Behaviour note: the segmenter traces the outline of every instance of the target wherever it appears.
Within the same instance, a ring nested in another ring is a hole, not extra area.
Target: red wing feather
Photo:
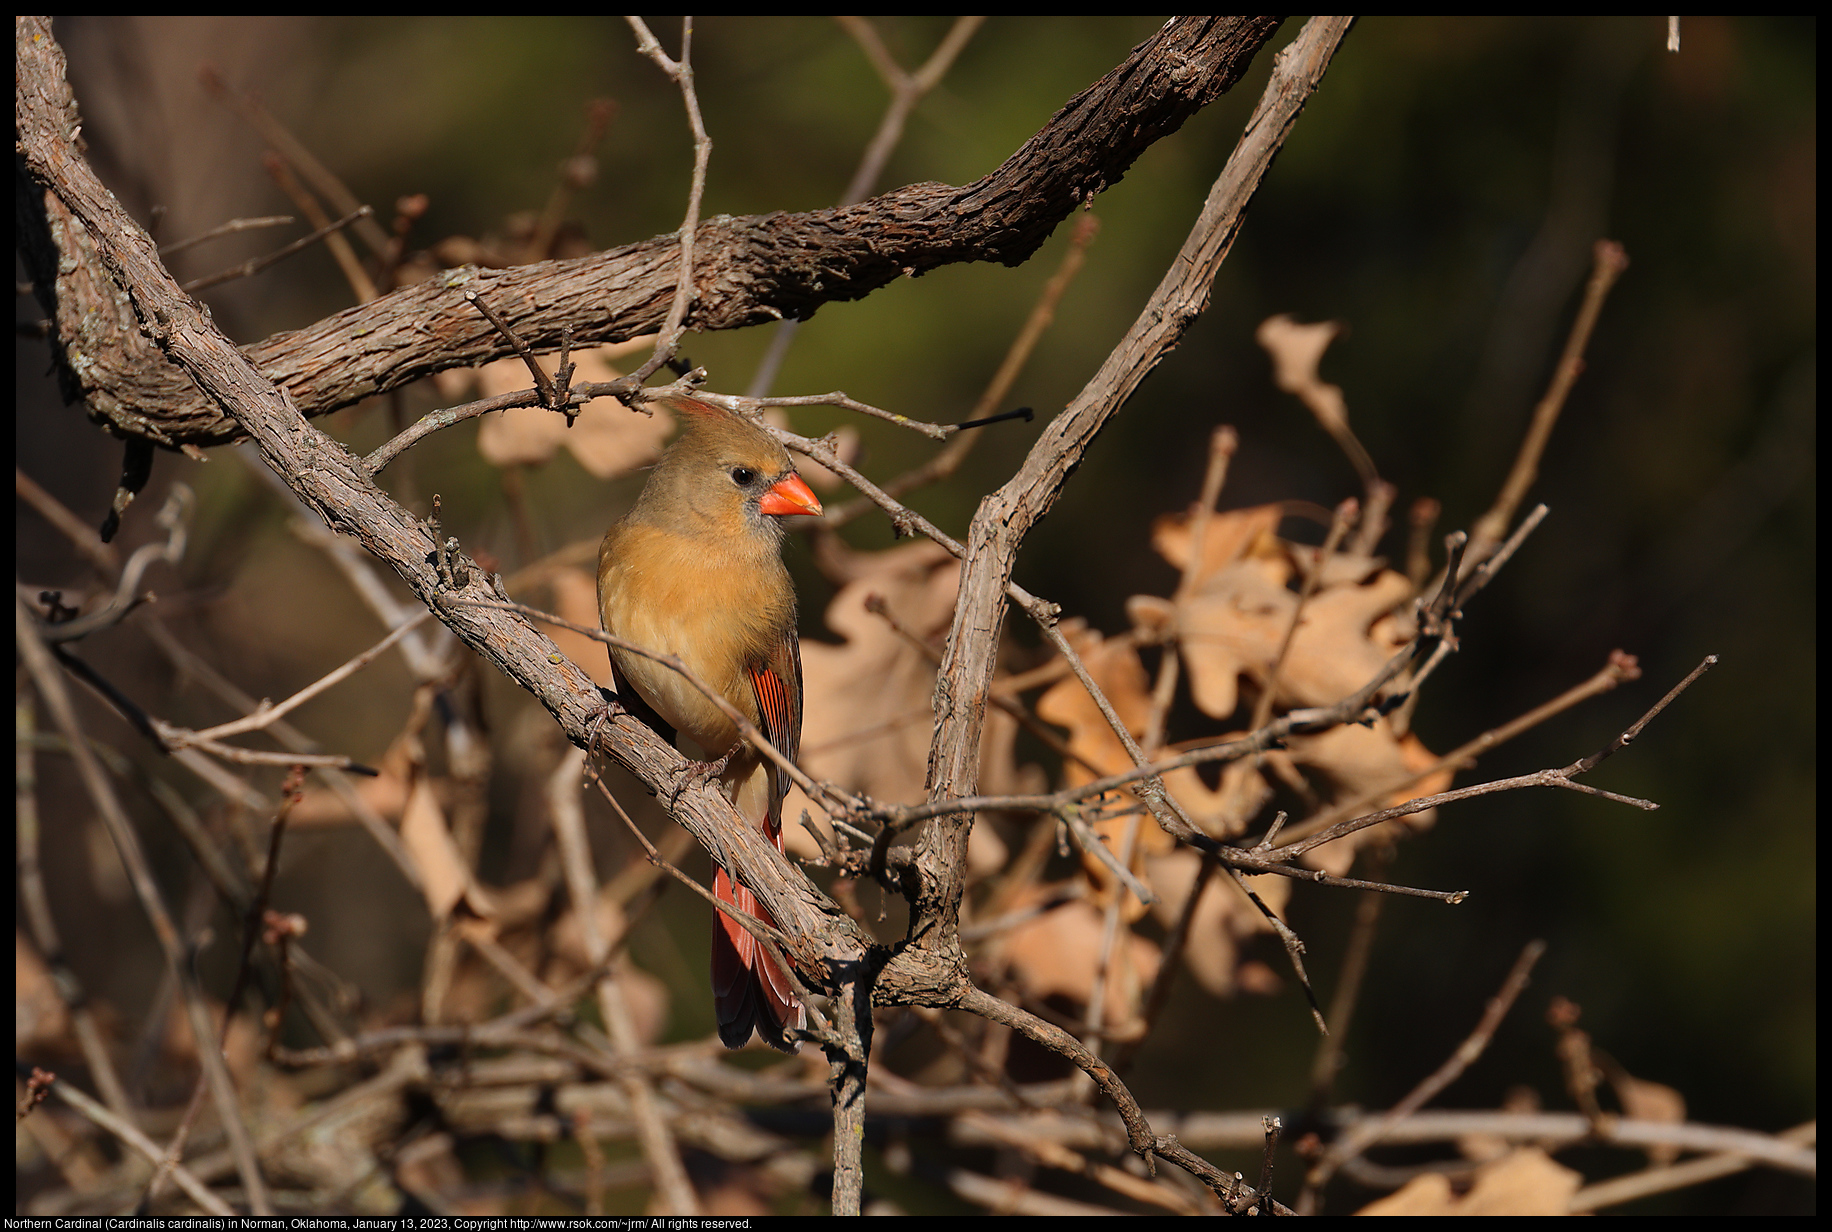
[[[721,1040],[730,1048],[742,1048],[754,1029],[773,1047],[794,1053],[799,1047],[785,1038],[786,1029],[805,1027],[805,1009],[795,995],[787,977],[748,931],[716,909],[711,961],[714,999]],[[802,716],[802,684],[798,637],[792,630],[766,661],[748,667],[765,737],[791,761],[797,756]],[[776,922],[748,888],[730,878],[721,866],[715,869],[714,888],[716,897],[774,927]],[[780,852],[784,848],[779,807],[788,789],[788,776],[770,764],[770,803],[761,827]]]
[[[792,762],[798,757],[802,717],[803,687],[798,635],[792,630],[777,646],[767,660],[749,665],[748,670],[762,723],[763,735]],[[770,834],[781,850],[779,802],[787,793],[789,778],[771,764],[772,798]]]

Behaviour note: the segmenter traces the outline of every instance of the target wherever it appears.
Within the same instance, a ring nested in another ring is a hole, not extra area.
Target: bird
[[[683,432],[658,460],[633,508],[607,533],[599,553],[598,598],[604,628],[610,634],[648,650],[677,656],[694,675],[745,717],[791,761],[797,756],[804,706],[795,589],[780,556],[786,517],[822,515],[822,506],[777,440],[739,414],[697,399],[675,398],[668,403],[682,414]],[[789,784],[784,771],[742,740],[736,723],[676,670],[614,645],[610,651],[618,679],[691,745],[681,751],[708,763],[741,815],[783,851],[781,806]],[[715,907],[710,977],[720,1038],[728,1048],[743,1048],[754,1031],[779,1051],[799,1051],[789,1032],[805,1027],[805,1011],[784,973],[750,933]],[[716,865],[715,897],[773,927],[775,920],[748,889]]]

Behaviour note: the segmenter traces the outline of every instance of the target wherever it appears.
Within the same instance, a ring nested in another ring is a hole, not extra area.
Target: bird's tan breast
[[[600,559],[599,590],[601,613],[607,632],[651,651],[679,657],[691,672],[753,723],[759,722],[756,698],[744,665],[765,659],[770,649],[793,627],[794,611],[780,596],[791,593],[775,553],[746,553],[724,544],[625,522],[608,535]],[[718,706],[670,667],[619,648],[611,649],[618,671],[664,719],[715,756],[737,742],[737,728]]]

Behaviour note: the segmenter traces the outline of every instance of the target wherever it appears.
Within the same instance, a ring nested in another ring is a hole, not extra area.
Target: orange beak
[[[759,508],[763,514],[777,517],[800,515],[820,516],[824,508],[799,474],[791,473],[788,477],[778,482],[761,497]]]

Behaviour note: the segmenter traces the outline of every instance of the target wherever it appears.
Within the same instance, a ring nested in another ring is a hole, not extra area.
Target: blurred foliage
[[[1376,1106],[1399,1097],[1461,1040],[1526,939],[1547,937],[1551,953],[1494,1048],[1444,1102],[1488,1106],[1523,1080],[1562,1106],[1542,1010],[1553,992],[1584,1006],[1584,1026],[1633,1073],[1681,1087],[1694,1118],[1773,1131],[1815,1114],[1815,637],[1816,27],[1813,19],[1685,19],[1682,52],[1667,54],[1660,19],[1364,19],[1351,35],[1256,201],[1202,318],[1100,440],[1019,563],[1017,581],[1114,633],[1130,593],[1166,593],[1174,576],[1144,545],[1150,520],[1195,498],[1209,428],[1234,423],[1243,437],[1223,507],[1296,499],[1328,506],[1357,490],[1352,469],[1298,406],[1274,390],[1252,329],[1277,311],[1347,324],[1323,371],[1344,389],[1360,439],[1402,494],[1388,552],[1401,554],[1405,505],[1425,495],[1444,502],[1439,532],[1469,524],[1490,502],[1561,343],[1597,237],[1620,240],[1633,263],[1610,301],[1534,492],[1553,516],[1470,614],[1462,650],[1427,692],[1417,726],[1435,749],[1502,722],[1592,673],[1615,646],[1640,655],[1646,678],[1491,755],[1476,773],[1489,778],[1574,761],[1603,744],[1709,652],[1723,662],[1595,781],[1663,804],[1648,815],[1568,792],[1492,797],[1448,809],[1434,832],[1400,851],[1397,880],[1473,892],[1462,908],[1391,901],[1338,1093]],[[248,130],[196,88],[200,60],[263,100],[386,221],[398,196],[430,194],[414,241],[502,232],[513,213],[540,209],[595,97],[616,101],[596,181],[572,206],[590,246],[614,246],[678,227],[692,155],[678,96],[612,18],[91,19],[59,22],[97,168],[142,220],[157,203],[168,240],[239,214],[287,212]],[[714,149],[706,213],[812,209],[835,202],[876,124],[886,93],[855,44],[833,23],[810,18],[715,18],[698,22],[692,51]],[[288,505],[235,461],[164,458],[127,534],[146,537],[161,485],[183,477],[203,498],[199,526],[168,610],[242,656],[244,687],[280,696],[367,642],[336,579],[283,529]],[[1061,255],[1066,227],[1025,267],[955,266],[823,310],[801,330],[774,393],[837,390],[925,420],[964,415]],[[1251,109],[1270,60],[1094,202],[1102,226],[1085,268],[1012,396],[1049,417],[1090,375],[1159,279]],[[980,177],[1157,26],[1156,18],[993,18],[912,120],[879,186]],[[1314,1037],[1290,986],[1274,1000],[1219,1004],[1186,994],[1132,1076],[1145,1106],[1241,1107],[1301,1100]],[[450,528],[509,567],[607,527],[640,481],[598,485],[564,457],[539,474],[522,543],[464,429],[437,438],[389,479],[410,502],[441,491]],[[94,523],[106,506],[119,452],[39,386],[42,350],[21,347],[20,465]],[[383,998],[412,983],[423,923],[351,917],[348,897],[308,883],[330,866],[351,877],[358,841],[295,851],[293,900],[321,899],[328,958]],[[349,302],[329,257],[320,252],[208,297],[219,322],[243,342],[311,321]],[[300,725],[360,757],[378,757],[407,698],[388,674],[307,708]],[[993,427],[954,481],[911,502],[955,534],[1033,440],[1042,421]],[[1296,893],[1291,911],[1327,998],[1352,904],[1345,893]],[[1758,1172],[1646,1210],[1803,1210],[1799,1185]],[[716,390],[742,392],[770,337],[757,331],[688,340]],[[98,937],[71,943],[97,987],[130,1008],[151,992]],[[20,521],[21,578],[37,586],[73,567],[36,521]],[[891,476],[925,452],[916,439],[864,421],[867,473]],[[647,935],[634,952],[666,979],[698,983],[697,945]],[[918,64],[948,27],[942,17],[878,23],[902,63]],[[181,277],[210,272],[271,244],[249,236],[179,258]],[[536,740],[526,701],[491,683],[492,723],[512,739]],[[348,411],[325,426],[359,447],[388,435],[389,410]],[[821,582],[800,563],[809,636],[820,636]],[[881,519],[847,532],[862,547],[891,541]],[[824,409],[793,418],[811,435],[841,421]],[[534,785],[496,782],[501,814]],[[397,412],[412,418],[435,404],[416,389]],[[523,839],[492,833],[506,870]],[[52,873],[81,881],[78,856],[63,852]],[[253,598],[289,595],[281,620]],[[399,954],[364,952],[392,930]]]

